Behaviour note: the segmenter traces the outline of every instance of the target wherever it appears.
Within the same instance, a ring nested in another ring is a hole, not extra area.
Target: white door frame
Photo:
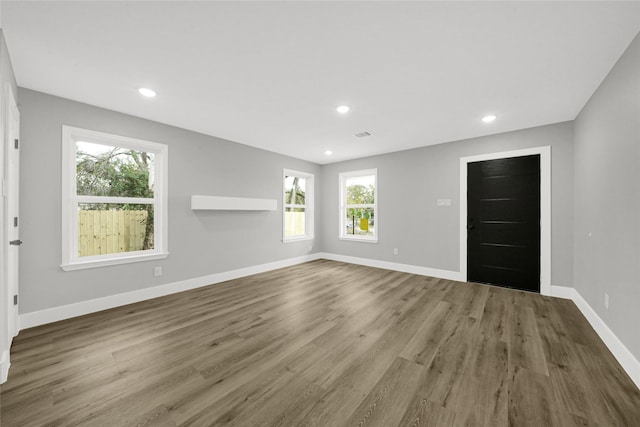
[[[551,295],[551,146],[539,147],[464,157],[460,158],[460,268],[460,274],[463,281],[468,281],[467,272],[467,179],[468,163],[474,162],[532,155],[540,155],[540,240],[540,294],[545,295]]]
[[[0,216],[0,255],[0,384],[6,381],[10,364],[9,359],[9,342],[7,322],[8,318],[8,303],[7,299],[8,291],[6,277],[6,254],[8,246],[4,244],[7,240],[5,230],[6,226],[5,215],[6,200],[5,163],[6,144],[5,141],[4,117],[0,117]],[[5,96],[0,96],[0,103],[6,104]],[[0,105],[0,113],[3,110]]]
[[[5,90],[5,110],[6,114],[5,127],[6,167],[6,189],[5,244],[8,249],[6,256],[6,276],[8,292],[7,296],[8,320],[7,328],[9,341],[19,333],[18,314],[18,304],[13,302],[14,296],[18,296],[18,278],[20,245],[6,245],[11,240],[20,240],[20,230],[19,223],[14,223],[14,218],[19,218],[19,165],[20,154],[19,145],[15,145],[14,141],[19,141],[20,135],[20,116],[15,97],[10,85],[6,83]]]

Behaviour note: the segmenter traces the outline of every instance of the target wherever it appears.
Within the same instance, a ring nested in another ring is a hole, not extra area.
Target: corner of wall
[[[640,135],[640,73],[640,32],[630,43],[574,120],[574,135],[573,227],[573,280],[577,296],[574,300],[597,331],[623,365],[623,360],[628,357],[636,367],[635,381],[638,385],[640,370],[637,364],[640,357],[640,336],[637,332],[637,308],[640,303],[640,272],[637,267],[640,254],[637,237],[640,232],[640,209],[638,143]],[[610,297],[613,305],[607,309],[602,302]],[[618,348],[619,358],[613,348]]]

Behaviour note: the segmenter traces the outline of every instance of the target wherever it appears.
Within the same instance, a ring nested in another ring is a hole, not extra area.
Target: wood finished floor
[[[392,426],[508,426],[640,426],[640,393],[571,301],[493,287],[452,281],[321,260],[22,331],[13,343],[9,380],[1,390],[1,426],[118,426],[235,425]]]

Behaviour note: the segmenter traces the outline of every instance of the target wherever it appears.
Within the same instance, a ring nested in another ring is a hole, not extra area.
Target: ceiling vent
[[[373,135],[369,132],[365,131],[355,134],[354,136],[358,138],[362,138],[367,137]]]

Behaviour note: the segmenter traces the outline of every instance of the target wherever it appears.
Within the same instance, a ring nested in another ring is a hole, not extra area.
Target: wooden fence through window
[[[297,236],[304,235],[306,231],[306,217],[305,212],[286,212],[285,217],[285,236]]]
[[[78,220],[79,233],[78,250],[80,257],[143,250],[147,216],[147,211],[143,210],[80,210]]]

